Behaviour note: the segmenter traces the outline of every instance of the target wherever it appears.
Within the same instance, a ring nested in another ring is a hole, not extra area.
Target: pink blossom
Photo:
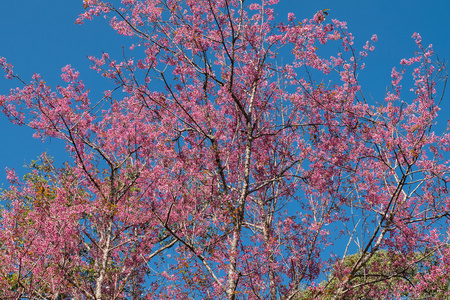
[[[13,184],[19,181],[19,179],[15,172],[15,170],[13,169],[6,168],[6,179],[7,179],[9,183]]]
[[[290,22],[294,20],[295,19],[295,15],[292,13],[288,13],[288,21],[290,21]]]

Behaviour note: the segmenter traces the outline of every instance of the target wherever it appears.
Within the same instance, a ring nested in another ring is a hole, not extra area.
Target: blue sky
[[[15,71],[28,81],[34,71],[43,75],[47,83],[54,86],[60,83],[60,71],[63,66],[70,64],[80,71],[82,78],[94,97],[109,86],[109,82],[90,69],[86,55],[99,55],[103,51],[119,55],[122,51],[122,45],[128,45],[129,41],[122,37],[117,36],[102,17],[81,26],[74,24],[77,15],[83,11],[82,0],[23,0],[21,1],[3,1],[0,22],[0,56],[6,57],[15,67]],[[315,1],[281,0],[275,8],[281,19],[285,19],[289,11],[296,14],[297,20],[312,17],[316,11],[327,8],[331,18],[347,21],[349,29],[355,35],[356,47],[361,46],[375,33],[378,37],[375,50],[366,62],[366,69],[361,75],[364,91],[376,99],[382,97],[390,79],[390,72],[393,66],[397,66],[401,58],[409,57],[415,50],[411,35],[418,31],[422,36],[424,44],[432,43],[437,54],[441,58],[450,60],[450,1],[390,0],[367,1],[359,0],[323,0]],[[0,183],[5,182],[3,170],[7,166],[20,172],[21,167],[44,151],[57,158],[57,163],[65,160],[64,147],[60,141],[53,140],[43,143],[32,138],[32,130],[10,124],[3,115],[0,115],[0,137],[2,141],[0,148]],[[450,115],[449,93],[442,106],[440,121],[445,124]],[[7,93],[9,88],[7,81],[0,79],[0,93]],[[443,130],[442,126],[437,128]]]

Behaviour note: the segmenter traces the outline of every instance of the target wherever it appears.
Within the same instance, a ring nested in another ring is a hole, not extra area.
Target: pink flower
[[[318,11],[315,15],[314,17],[314,21],[319,24],[322,23],[325,19],[325,17],[322,11]]]
[[[6,168],[6,176],[7,174],[6,178],[8,181],[8,182],[12,184],[18,181],[18,176],[16,174],[14,169],[12,169]]]
[[[260,9],[260,5],[255,3],[253,3],[249,5],[249,9],[252,10],[256,10]]]
[[[294,20],[295,19],[295,15],[292,13],[288,13],[288,21],[290,21],[290,22]]]

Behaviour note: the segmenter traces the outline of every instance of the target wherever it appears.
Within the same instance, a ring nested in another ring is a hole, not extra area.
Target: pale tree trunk
[[[253,137],[253,127],[251,115],[252,115],[253,104],[257,88],[257,84],[255,83],[252,89],[248,111],[247,113],[243,112],[246,118],[247,140],[245,154],[243,183],[237,209],[237,215],[235,220],[233,236],[230,248],[230,260],[228,274],[228,279],[226,292],[229,300],[233,300],[236,298],[235,294],[239,278],[236,266],[237,266],[238,246],[241,236],[241,232],[244,219],[245,205],[250,183],[250,166]]]
[[[243,187],[241,193],[239,200],[238,206],[237,215],[235,219],[235,227],[231,244],[230,249],[230,261],[228,275],[227,293],[228,299],[233,300],[235,299],[235,293],[237,288],[238,278],[237,266],[238,246],[241,236],[242,225],[244,217],[245,205],[249,186],[249,182],[251,149],[251,139],[247,141],[247,145],[245,161],[245,171]]]
[[[108,223],[105,233],[105,239],[104,246],[100,249],[102,253],[100,264],[100,268],[98,277],[96,281],[95,294],[95,299],[98,300],[102,300],[102,289],[105,278],[107,267],[109,256],[109,255],[111,248],[112,225],[113,225],[112,217],[111,217]]]

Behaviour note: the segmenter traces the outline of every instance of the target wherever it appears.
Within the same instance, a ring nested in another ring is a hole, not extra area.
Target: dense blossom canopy
[[[112,83],[101,99],[92,98],[79,73],[68,65],[62,69],[63,84],[52,88],[36,73],[30,82],[18,76],[4,57],[0,61],[7,79],[17,80],[18,87],[0,97],[3,112],[13,123],[33,127],[37,139],[50,137],[64,140],[72,159],[62,166],[56,166],[47,154],[30,164],[30,172],[20,180],[12,169],[6,172],[11,185],[1,196],[9,205],[2,211],[0,239],[0,297],[11,299],[370,299],[426,297],[440,299],[449,295],[449,225],[450,199],[448,194],[450,134],[437,135],[433,132],[446,78],[445,67],[434,60],[432,47],[423,47],[419,33],[413,36],[416,45],[411,58],[402,59],[398,68],[392,69],[392,80],[384,99],[371,100],[357,80],[364,67],[364,59],[375,48],[376,34],[360,49],[356,49],[345,22],[329,20],[327,10],[317,12],[312,18],[299,21],[291,12],[283,22],[276,21],[276,0],[249,1],[239,0],[132,0],[112,1],[83,0],[84,11],[75,22],[79,24],[103,15],[118,34],[128,37],[123,57],[91,56],[92,68]],[[412,73],[413,85],[402,89],[403,77]],[[323,49],[337,49],[332,56],[321,55]]]

